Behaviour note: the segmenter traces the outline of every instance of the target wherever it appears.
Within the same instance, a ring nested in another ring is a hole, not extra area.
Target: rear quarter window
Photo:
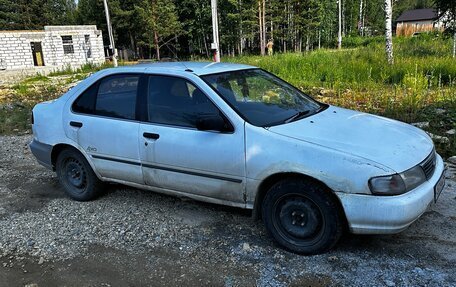
[[[73,104],[72,109],[74,112],[78,113],[89,114],[93,114],[94,110],[95,103],[97,90],[98,86],[97,84],[94,84],[80,95]]]

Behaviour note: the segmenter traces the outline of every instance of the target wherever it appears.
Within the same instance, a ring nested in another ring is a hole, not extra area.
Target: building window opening
[[[74,54],[74,52],[73,39],[71,35],[69,36],[62,36],[62,40],[63,46],[64,54]]]
[[[86,58],[92,58],[91,44],[90,39],[90,35],[84,35],[84,47],[86,54]]]

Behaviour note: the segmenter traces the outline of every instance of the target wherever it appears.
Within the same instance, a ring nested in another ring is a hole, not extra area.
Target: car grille
[[[435,170],[436,164],[436,153],[434,148],[429,156],[428,154],[428,156],[424,161],[420,163],[420,165],[422,168],[424,172],[427,179],[430,179],[432,176]]]

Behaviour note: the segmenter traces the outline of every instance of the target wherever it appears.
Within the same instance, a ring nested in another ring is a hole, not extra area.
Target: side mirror
[[[231,126],[221,115],[217,114],[212,114],[214,115],[208,115],[200,116],[197,121],[196,126],[198,130],[205,131],[212,131],[227,132],[231,132],[234,130]]]

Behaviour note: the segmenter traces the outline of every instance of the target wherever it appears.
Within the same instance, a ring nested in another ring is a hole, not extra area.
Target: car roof
[[[111,69],[117,72],[132,72],[140,70],[151,73],[155,72],[178,71],[183,71],[192,72],[197,75],[203,75],[220,73],[224,72],[240,70],[256,68],[256,67],[248,65],[232,63],[228,63],[202,62],[156,62],[154,63],[140,63],[135,65],[129,66],[122,66]]]

